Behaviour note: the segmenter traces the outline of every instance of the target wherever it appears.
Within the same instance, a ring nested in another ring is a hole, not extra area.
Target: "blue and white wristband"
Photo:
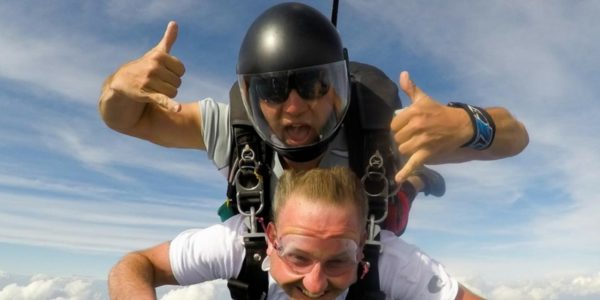
[[[450,102],[447,106],[465,109],[468,114],[472,122],[474,133],[472,138],[468,142],[460,147],[467,147],[478,150],[484,150],[488,148],[492,145],[495,135],[495,123],[489,114],[482,108],[458,102]]]

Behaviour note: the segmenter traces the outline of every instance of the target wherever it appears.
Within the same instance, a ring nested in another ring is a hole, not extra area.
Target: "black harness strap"
[[[359,300],[359,299],[376,300],[385,299],[385,294],[381,292],[379,282],[378,261],[381,250],[378,233],[375,227],[387,217],[388,201],[394,201],[394,198],[388,199],[389,192],[395,189],[394,175],[399,166],[399,161],[395,154],[389,128],[395,110],[401,107],[397,86],[380,70],[373,66],[355,62],[350,62],[349,69],[351,76],[352,86],[350,107],[346,118],[353,122],[345,122],[344,125],[348,147],[350,166],[363,182],[369,203],[369,216],[373,216],[372,222],[368,223],[367,228],[370,232],[370,239],[363,248],[364,259],[369,265],[369,270],[363,278],[363,268],[359,265],[357,272],[358,278],[356,283],[351,286],[346,299]]]
[[[359,176],[363,175],[373,153],[379,151],[383,159],[386,176],[393,184],[395,172],[400,168],[400,162],[396,154],[395,148],[390,131],[390,126],[395,110],[402,107],[397,85],[391,80],[379,69],[373,66],[356,62],[351,62],[349,67],[352,81],[352,99],[348,114],[353,122],[345,122],[346,132],[348,136],[348,148],[351,167]],[[359,135],[362,139],[356,139]]]
[[[353,284],[350,288],[346,298],[348,300],[384,300],[386,296],[379,288],[379,282],[378,262],[380,247],[369,244],[364,246],[363,253],[365,256],[364,261],[369,263],[369,272],[361,279],[364,273],[363,266],[359,264],[357,271],[357,282]]]
[[[262,140],[257,134],[247,116],[241,98],[237,81],[230,90],[230,119],[233,136],[233,152],[230,156],[229,184],[227,192],[228,201],[233,214],[241,213],[248,216],[250,229],[248,234],[244,235],[243,240],[246,252],[241,271],[236,279],[229,279],[227,285],[233,300],[257,300],[266,299],[268,290],[268,273],[261,270],[261,265],[266,255],[267,245],[262,226],[256,226],[260,221],[264,224],[268,223],[270,219],[271,202],[270,188],[271,164],[273,152]]]
[[[389,129],[394,110],[401,107],[397,86],[380,70],[372,66],[354,62],[349,63],[352,85],[350,107],[345,119],[353,122],[343,122],[347,137],[350,167],[363,181],[369,199],[370,213],[380,223],[387,215],[388,191],[393,191],[394,176],[399,160],[394,155]],[[234,213],[238,213],[234,207],[243,212],[262,204],[262,209],[259,215],[268,223],[271,202],[269,185],[271,173],[270,165],[273,158],[273,150],[265,144],[254,130],[245,112],[236,82],[230,92],[230,115],[233,133],[234,145],[230,160],[230,172],[227,196],[233,203]],[[232,298],[246,300],[265,299],[268,291],[268,273],[261,270],[260,266],[266,254],[266,243],[264,236],[248,234],[244,239],[246,254],[243,267],[237,279],[229,279],[228,284]],[[347,299],[355,299],[378,300],[385,299],[385,294],[380,291],[379,282],[378,261],[381,247],[378,243],[379,235],[374,229],[371,233],[372,240],[364,246],[364,261],[369,263],[369,271],[362,279],[363,271],[361,264],[357,271],[359,280],[350,287]],[[247,165],[243,158],[246,147],[252,148],[257,163]],[[370,230],[376,225],[371,223]],[[257,232],[263,231],[259,226]]]
[[[243,265],[239,275],[236,279],[229,279],[227,285],[229,289],[232,299],[237,300],[261,300],[266,299],[268,290],[268,273],[261,270],[261,264],[266,255],[267,244],[264,237],[244,237],[244,245],[246,249],[246,253]]]

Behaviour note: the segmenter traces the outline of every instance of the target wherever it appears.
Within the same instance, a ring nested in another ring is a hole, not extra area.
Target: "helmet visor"
[[[347,110],[349,90],[348,75],[345,61],[289,70],[254,74],[241,74],[237,76],[245,108],[258,133],[265,141],[278,148],[287,149],[309,146],[327,139],[337,130]]]

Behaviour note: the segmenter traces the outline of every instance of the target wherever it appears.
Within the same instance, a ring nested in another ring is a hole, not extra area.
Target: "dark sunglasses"
[[[256,94],[258,98],[272,104],[279,104],[284,103],[287,99],[291,90],[295,89],[302,98],[306,100],[311,100],[319,98],[323,96],[328,92],[331,85],[327,71],[321,69],[317,70],[305,70],[286,73],[279,75],[266,75],[255,77],[250,80],[250,87]]]

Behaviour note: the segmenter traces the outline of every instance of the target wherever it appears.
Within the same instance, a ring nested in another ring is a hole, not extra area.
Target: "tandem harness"
[[[382,249],[379,240],[380,226],[388,215],[388,206],[394,205],[398,201],[394,176],[400,165],[400,159],[396,156],[389,128],[395,110],[401,108],[397,85],[380,70],[373,66],[356,62],[349,62],[349,68],[351,83],[351,99],[346,118],[352,122],[343,122],[343,129],[348,141],[349,163],[351,168],[363,182],[369,203],[369,217],[367,226],[368,238],[364,248],[364,260],[369,267],[369,271],[365,276],[361,276],[363,269],[359,266],[357,270],[358,280],[350,287],[347,298],[353,300],[386,299],[379,286],[378,261]],[[231,214],[243,214],[248,231],[243,237],[246,253],[241,272],[237,278],[228,280],[228,286],[232,299],[241,300],[258,300],[267,298],[268,286],[268,273],[261,270],[261,264],[266,256],[267,245],[263,225],[269,222],[271,206],[271,176],[275,176],[271,168],[274,152],[258,135],[247,117],[236,81],[230,91],[230,119],[233,139],[227,190],[227,206],[220,209],[219,213],[223,215],[223,209],[229,209]],[[401,213],[406,219],[408,210]]]

